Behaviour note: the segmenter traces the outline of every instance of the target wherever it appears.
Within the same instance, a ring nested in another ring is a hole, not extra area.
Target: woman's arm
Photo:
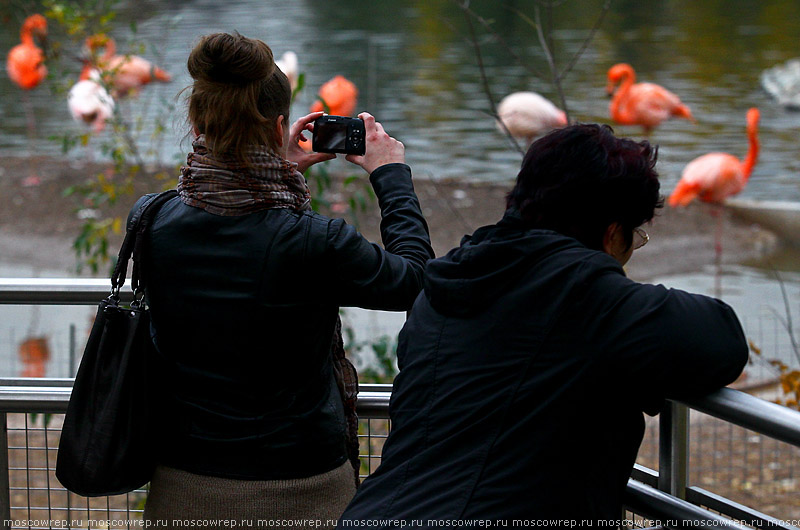
[[[329,277],[335,301],[338,305],[390,310],[402,310],[409,309],[422,287],[423,270],[428,260],[434,257],[430,242],[428,228],[413,188],[410,169],[406,164],[393,163],[380,166],[369,177],[378,198],[382,219],[380,227],[384,248],[368,241],[354,228],[340,219],[331,220],[328,226],[326,254],[331,257],[332,271]]]
[[[347,155],[347,160],[370,172],[370,181],[378,199],[382,218],[380,228],[384,248],[369,242],[353,228],[340,219],[333,220],[328,224],[327,253],[332,257],[334,294],[338,305],[394,310],[409,309],[421,289],[424,266],[434,255],[430,242],[429,232],[413,187],[410,168],[404,162],[404,145],[387,134],[381,125],[369,113],[358,115],[365,121],[366,141],[365,155]]]

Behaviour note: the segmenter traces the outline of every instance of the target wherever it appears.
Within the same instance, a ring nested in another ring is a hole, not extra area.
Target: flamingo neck
[[[104,50],[103,54],[96,60],[100,62],[107,63],[113,57],[116,52],[116,45],[113,39],[108,38],[105,42],[96,46],[98,49],[101,45]]]
[[[109,38],[105,46],[105,52],[103,56],[103,60],[109,60],[115,55],[116,51],[116,45],[113,39]]]
[[[611,111],[612,116],[617,116],[620,112],[619,108],[623,100],[627,99],[629,91],[635,80],[635,75],[633,71],[625,70],[622,75],[620,85],[612,99],[610,111]]]
[[[759,151],[759,145],[757,137],[757,132],[755,126],[748,127],[749,148],[748,152],[743,162],[743,171],[746,183],[749,178],[756,163]]]
[[[30,46],[34,45],[34,41],[31,27],[23,26],[20,33],[21,42],[26,46]]]

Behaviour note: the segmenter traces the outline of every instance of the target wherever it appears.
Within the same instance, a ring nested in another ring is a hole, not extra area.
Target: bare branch
[[[567,117],[569,123],[569,112],[565,96],[558,73],[553,55],[551,49],[548,47],[547,40],[543,32],[540,19],[540,11],[537,5],[534,10],[535,16],[535,22],[521,12],[517,11],[518,14],[533,27],[536,29],[539,40],[544,52],[553,77],[553,82],[557,90],[561,104],[562,109]]]
[[[555,58],[557,53],[555,47],[553,36],[553,6],[550,4],[545,4],[544,9],[545,19],[544,34],[547,40],[547,47],[550,51],[551,55],[553,56],[554,62],[553,66],[555,67]],[[557,76],[557,70],[553,70],[553,75]]]
[[[463,216],[455,207],[450,200],[447,199],[441,189],[439,182],[434,177],[427,180],[433,184],[436,191],[437,197],[441,197],[443,202],[453,215],[457,219],[464,229],[465,233],[469,233],[474,231],[476,228],[468,223]]]
[[[602,9],[594,25],[591,29],[589,34],[582,44],[581,48],[577,51],[568,65],[558,76],[559,80],[563,79],[572,69],[586,50],[594,38],[611,6],[611,0],[606,0]]]
[[[471,11],[469,7],[469,0],[464,0],[462,3],[456,2],[464,12],[470,35],[471,41],[474,47],[483,85],[484,91],[489,101],[492,113],[509,140],[519,153],[524,156],[525,152],[519,145],[504,123],[499,116],[494,98],[491,91],[485,69],[480,48],[472,19]]]
[[[507,42],[498,31],[493,28],[490,23],[480,16],[470,10],[470,14],[488,31],[492,33],[493,35],[518,64],[524,68],[535,77],[544,78],[544,74],[527,63],[525,62]]]

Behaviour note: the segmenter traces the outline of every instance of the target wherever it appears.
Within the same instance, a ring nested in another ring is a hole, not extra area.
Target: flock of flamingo
[[[137,94],[143,86],[153,81],[168,82],[171,78],[169,74],[143,58],[133,55],[117,55],[114,39],[105,35],[96,35],[86,39],[84,65],[79,81],[69,90],[68,105],[73,118],[100,132],[114,113],[115,100]],[[751,108],[747,114],[747,130],[749,149],[744,161],[725,153],[709,153],[690,162],[683,171],[679,183],[669,198],[669,204],[676,207],[683,206],[696,199],[706,202],[719,203],[743,190],[756,163],[758,152],[757,127],[759,119],[759,109]],[[610,118],[620,125],[639,125],[647,135],[666,119],[679,118],[695,121],[690,109],[674,94],[660,85],[649,83],[636,83],[634,68],[621,62],[611,67],[607,75],[607,90],[612,97],[609,109]],[[498,116],[510,134],[529,143],[550,129],[567,125],[567,116],[548,100],[533,92],[516,92],[505,97],[498,106]],[[8,76],[24,91],[32,90],[46,78],[45,54],[35,43],[34,37],[43,39],[47,32],[46,18],[35,13],[26,19],[21,30],[21,42],[9,52],[7,60]],[[336,115],[351,116],[355,111],[358,92],[356,86],[340,74],[320,87],[318,100],[311,107],[311,111],[325,110]],[[289,78],[293,90],[297,85],[298,63],[296,54],[287,51],[276,64]]]

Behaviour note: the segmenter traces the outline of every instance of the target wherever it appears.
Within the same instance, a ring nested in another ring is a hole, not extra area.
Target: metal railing
[[[689,409],[693,410],[778,440],[795,448],[800,448],[800,413],[735,390],[723,389],[705,397],[669,403],[659,417],[658,472],[638,465],[634,469],[626,491],[626,509],[644,521],[654,521],[661,527],[710,526],[799,529],[787,521],[782,521],[753,508],[688,483],[690,443],[689,432]],[[36,514],[59,515],[66,511],[68,521],[72,512],[85,509],[87,514],[100,513],[108,520],[135,517],[141,513],[141,506],[135,506],[147,492],[136,492],[126,495],[122,509],[110,499],[100,500],[100,508],[63,490],[52,474],[55,464],[59,418],[49,428],[46,419],[43,428],[29,426],[29,413],[63,415],[71,392],[72,379],[0,379],[0,517],[5,528],[15,514],[19,520],[30,522]],[[0,304],[95,304],[110,292],[109,280],[61,279],[0,279]],[[380,450],[389,431],[388,408],[391,385],[362,385],[358,405],[361,421],[362,474],[370,474],[380,460]],[[31,459],[31,436],[43,434],[44,446],[32,448],[40,453],[37,459]],[[15,452],[24,451],[25,468],[9,465]],[[37,493],[47,493],[47,506],[30,506]],[[53,506],[51,492],[63,494],[67,500],[63,505]],[[27,476],[25,488],[15,484],[15,472]],[[32,473],[44,473],[44,486],[35,484],[31,477]],[[28,506],[15,505],[13,497],[28,498]]]

